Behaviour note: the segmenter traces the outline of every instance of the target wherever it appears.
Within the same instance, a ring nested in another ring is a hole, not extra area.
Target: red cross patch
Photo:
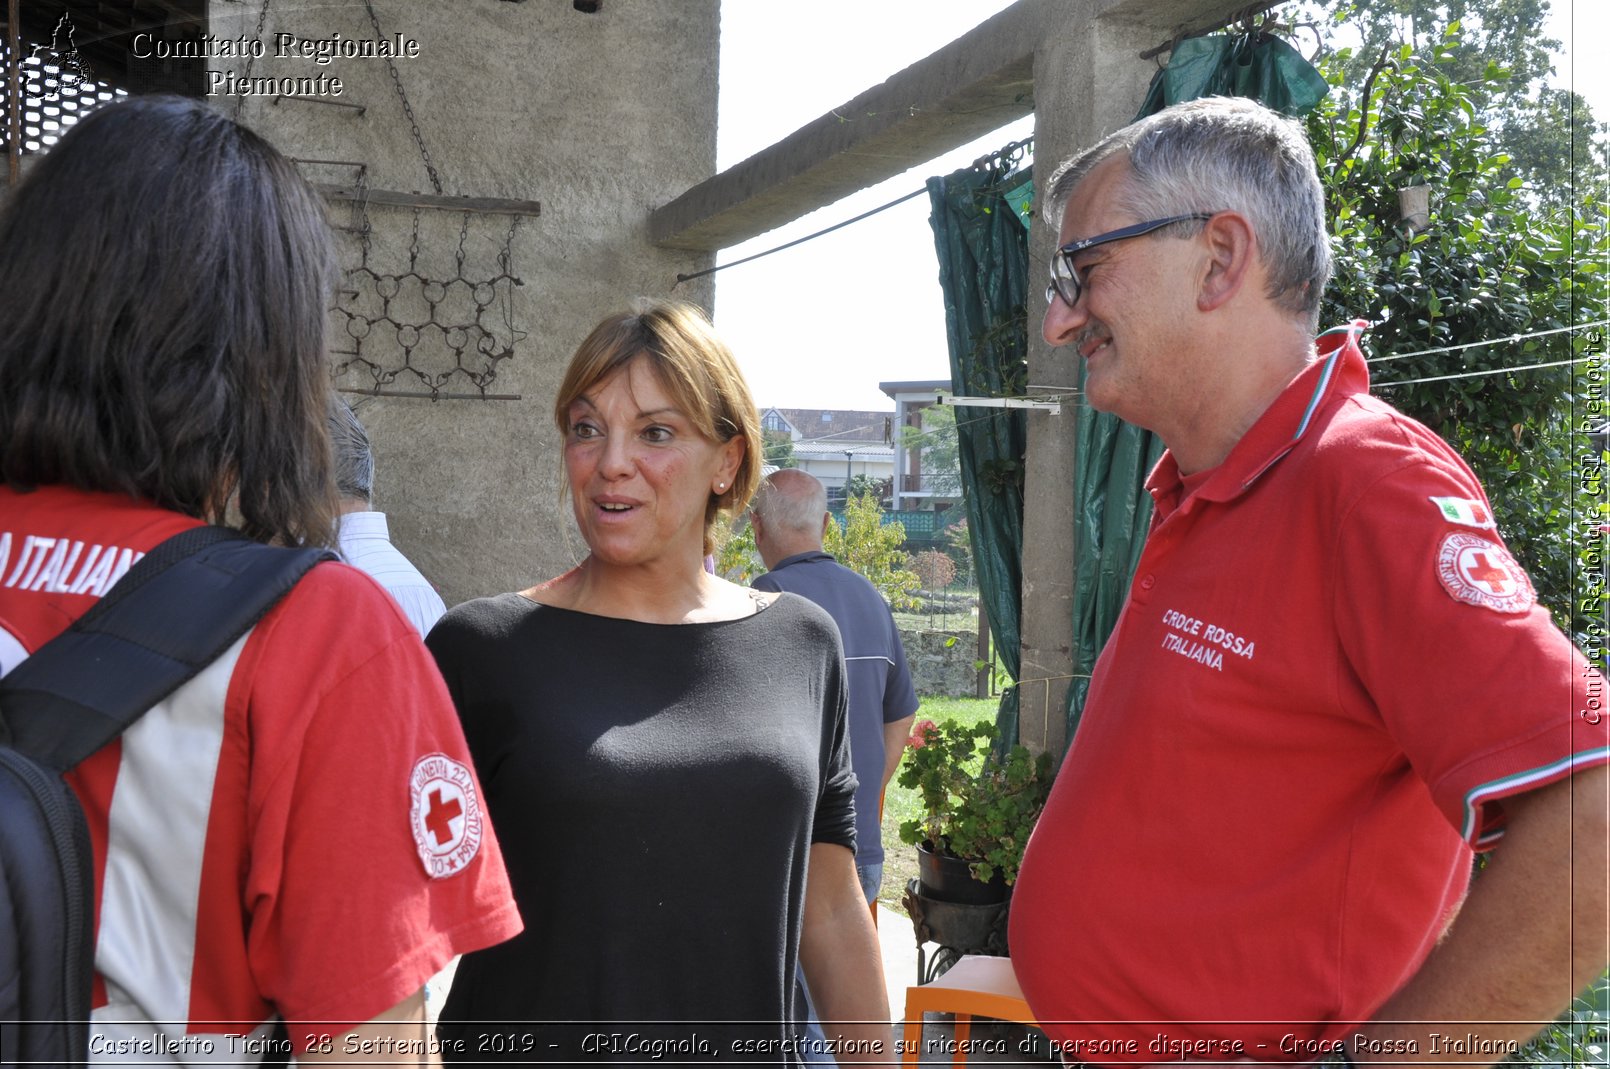
[[[1437,572],[1444,589],[1457,601],[1509,614],[1525,613],[1534,605],[1535,596],[1529,579],[1502,544],[1474,534],[1450,533],[1443,538],[1438,552]]]
[[[427,874],[432,878],[443,878],[464,870],[477,854],[483,835],[483,822],[474,780],[467,766],[441,753],[434,753],[418,759],[410,776],[410,822],[419,856]]]

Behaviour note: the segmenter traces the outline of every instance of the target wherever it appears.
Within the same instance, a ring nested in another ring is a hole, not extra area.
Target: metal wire
[[[398,233],[398,224],[377,228],[370,214],[375,207],[364,199],[368,179],[360,167],[350,233],[356,235],[357,263],[346,271],[343,292],[333,312],[340,318],[349,347],[331,350],[337,360],[331,370],[338,387],[349,392],[446,400],[473,398],[488,400],[517,399],[519,395],[491,393],[501,362],[511,359],[527,333],[516,326],[512,290],[525,284],[514,270],[513,250],[522,217],[512,213],[490,270],[469,249],[472,214],[477,221],[496,218],[464,211],[448,273],[430,267],[429,242],[420,234],[424,208],[412,208],[406,250],[406,270],[383,271],[375,262],[378,232]],[[402,209],[389,209],[394,218]]]

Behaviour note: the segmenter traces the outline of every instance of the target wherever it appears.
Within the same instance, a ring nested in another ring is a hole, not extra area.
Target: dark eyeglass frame
[[[1173,216],[1134,224],[1092,237],[1076,240],[1058,248],[1052,257],[1050,273],[1052,277],[1045,290],[1048,305],[1059,297],[1071,308],[1076,305],[1084,289],[1083,279],[1073,261],[1075,255],[1094,247],[1148,234],[1167,226],[1188,221],[1206,221],[1218,213],[1198,212]]]

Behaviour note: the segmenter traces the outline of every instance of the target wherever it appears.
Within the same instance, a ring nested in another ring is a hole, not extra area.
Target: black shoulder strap
[[[130,569],[97,604],[0,681],[0,740],[58,772],[68,770],[117,736],[225,652],[319,561],[338,558],[326,549],[266,547],[226,528],[212,526],[191,529],[162,542]]]

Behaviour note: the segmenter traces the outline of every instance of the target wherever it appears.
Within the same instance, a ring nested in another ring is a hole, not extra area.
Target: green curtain
[[[1080,407],[1075,435],[1074,522],[1075,568],[1073,622],[1073,678],[1066,697],[1066,738],[1071,744],[1088,692],[1090,674],[1117,620],[1141,552],[1151,516],[1151,501],[1143,483],[1163,451],[1160,438],[1111,414]],[[1082,396],[1085,372],[1081,361],[1079,384]]]
[[[1013,171],[1013,150],[980,165],[927,181],[943,295],[953,390],[957,396],[1021,396],[1026,385],[1026,303],[1029,296],[1027,231],[1007,196],[1030,177],[1028,169]],[[1020,640],[1021,558],[1023,523],[1023,460],[1026,450],[1026,419],[1023,410],[959,407],[957,413],[958,450],[968,523],[981,596],[1002,665],[1015,682],[1019,674]],[[1018,689],[1009,686],[1003,695],[997,717],[998,749],[1012,746],[1018,739]]]
[[[1074,532],[1075,570],[1073,640],[1075,678],[1066,695],[1066,739],[1073,740],[1089,689],[1089,676],[1122,608],[1151,520],[1152,504],[1143,482],[1164,449],[1158,437],[1111,415],[1081,408],[1076,433]],[[1328,91],[1324,78],[1284,41],[1257,33],[1196,37],[1179,42],[1172,51],[1169,64],[1155,75],[1137,120],[1175,103],[1208,95],[1247,95],[1288,114],[1298,115],[1310,110]],[[1081,361],[1080,388],[1085,382]]]

